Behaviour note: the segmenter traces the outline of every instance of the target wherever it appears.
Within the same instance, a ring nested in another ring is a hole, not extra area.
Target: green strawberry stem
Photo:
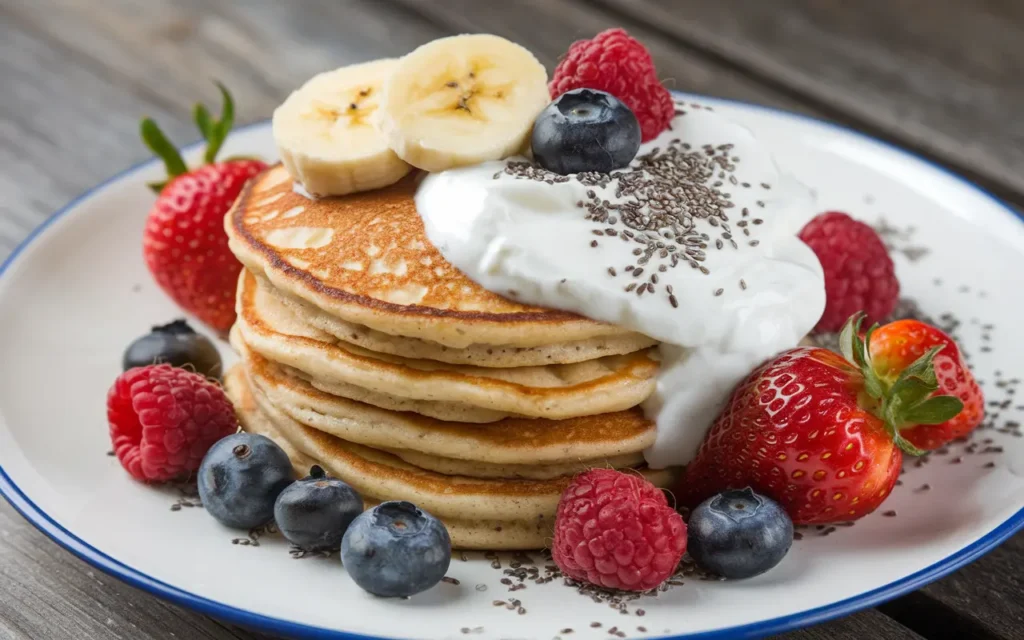
[[[206,143],[204,158],[204,164],[214,163],[234,123],[234,102],[230,93],[222,83],[215,82],[222,95],[222,107],[219,119],[214,119],[205,105],[198,103],[193,108],[193,118]],[[167,180],[149,184],[158,194],[170,180],[188,172],[188,168],[177,148],[170,142],[153,119],[147,117],[140,122],[140,134],[145,145],[158,157],[163,161],[167,172]]]
[[[873,333],[878,328],[877,324],[868,329],[861,339],[861,329],[866,315],[859,312],[849,319],[841,331],[839,341],[843,356],[863,373],[865,384],[865,391],[876,405],[876,415],[882,419],[898,447],[908,454],[918,456],[925,453],[913,445],[901,435],[901,430],[922,424],[940,424],[955,417],[963,408],[963,404],[957,397],[945,395],[932,396],[939,388],[933,364],[934,358],[943,347],[939,346],[933,348],[902,370],[891,384],[877,374],[872,362],[870,345]]]

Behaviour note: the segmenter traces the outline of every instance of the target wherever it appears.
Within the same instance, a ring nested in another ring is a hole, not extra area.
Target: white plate
[[[169,509],[178,496],[130,481],[108,450],[104,403],[126,343],[152,325],[180,315],[151,281],[141,258],[140,239],[151,196],[144,183],[159,176],[161,168],[152,161],[129,170],[89,192],[52,217],[15,252],[0,271],[0,349],[6,365],[0,385],[0,490],[26,518],[63,546],[107,572],[169,600],[253,628],[311,638],[391,637],[436,638],[469,636],[549,639],[573,628],[573,638],[608,638],[611,626],[631,637],[735,638],[768,635],[844,615],[922,586],[980,556],[1024,525],[1024,439],[990,429],[977,433],[973,455],[962,445],[918,468],[912,466],[881,511],[896,510],[897,518],[876,514],[825,536],[809,530],[778,568],[756,579],[740,582],[704,582],[689,578],[662,594],[624,603],[627,615],[555,581],[512,591],[502,581],[511,558],[502,556],[499,570],[479,554],[453,561],[449,576],[458,579],[407,601],[379,600],[360,592],[334,558],[292,559],[285,541],[271,534],[256,546],[231,543],[239,534],[220,527],[200,509]],[[701,98],[750,127],[798,177],[817,191],[821,209],[843,209],[874,223],[884,216],[893,226],[917,230],[893,239],[900,249],[927,247],[929,254],[915,261],[897,251],[898,272],[905,292],[933,317],[948,312],[962,319],[959,335],[992,402],[1009,401],[994,422],[1024,421],[1024,412],[1012,395],[1015,364],[1024,361],[1024,344],[1011,333],[1023,314],[1024,270],[1008,266],[1024,263],[1024,226],[1013,210],[970,184],[899,150],[835,126],[764,108]],[[275,156],[267,122],[236,131],[226,152]],[[544,576],[542,555],[532,554]],[[519,605],[495,606],[513,598]]]

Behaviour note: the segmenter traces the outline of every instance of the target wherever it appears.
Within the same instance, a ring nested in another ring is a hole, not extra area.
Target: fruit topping
[[[959,398],[964,408],[955,417],[937,424],[908,424],[901,427],[901,435],[917,448],[927,450],[936,449],[966,435],[979,426],[984,418],[984,397],[981,389],[964,361],[958,345],[940,329],[916,320],[901,320],[878,328],[870,336],[870,365],[884,385],[893,386],[898,379],[900,372],[906,371],[913,363],[933,349],[939,348],[933,357],[933,368],[937,389],[931,396],[945,395]]]
[[[222,361],[215,345],[209,338],[196,332],[185,320],[176,320],[168,324],[153,327],[150,333],[138,338],[130,344],[123,354],[123,370],[147,365],[165,363],[175,367],[190,369],[206,377],[219,378],[222,372]]]
[[[899,297],[900,286],[894,272],[894,264],[884,243],[872,227],[841,212],[828,212],[813,218],[798,235],[816,254],[824,270],[826,297],[826,308],[816,327],[819,332],[837,332],[850,316],[864,310],[870,323],[884,321],[894,310]]]
[[[589,40],[581,40],[573,43],[555,70],[549,88],[552,99],[573,89],[586,88],[601,90],[616,96],[632,110],[639,122],[644,142],[650,141],[667,129],[675,114],[675,108],[671,95],[658,79],[652,58],[646,48],[620,28],[606,30]]]
[[[449,568],[451,557],[451,542],[446,528],[439,520],[409,502],[394,501],[383,503],[359,515],[349,527],[343,538],[341,552],[343,565],[356,584],[369,593],[384,597],[406,597],[425,591],[440,582]]]
[[[532,149],[534,157],[543,168],[564,175],[589,171],[605,173],[628,166],[638,151],[641,137],[639,124],[633,112],[617,98],[606,92],[589,89],[575,89],[561,95],[540,114],[534,124],[532,135]]]
[[[780,354],[754,371],[734,390],[725,407],[708,432],[693,462],[688,466],[676,495],[690,507],[723,490],[748,486],[780,503],[796,524],[821,524],[858,519],[876,509],[894,488],[905,452],[916,455],[922,453],[902,435],[906,430],[945,423],[959,414],[963,405],[957,397],[932,394],[939,390],[933,362],[939,348],[935,348],[883,379],[871,367],[873,328],[861,339],[862,315],[849,319],[839,338],[844,356],[822,348],[798,348]]]
[[[235,320],[234,295],[241,266],[229,249],[227,237],[223,227],[223,218],[248,180],[265,169],[267,164],[255,159],[238,159],[215,163],[215,159],[233,124],[233,103],[229,93],[221,86],[224,102],[221,118],[214,121],[203,104],[195,105],[195,120],[207,143],[204,166],[189,170],[178,151],[166,138],[154,121],[146,117],[141,124],[141,134],[146,145],[164,161],[170,181],[153,185],[160,193],[149,214],[143,237],[143,253],[147,266],[158,284],[179,306],[219,332],[226,332]]]
[[[567,577],[608,588],[636,591],[646,591],[657,587],[672,575],[686,549],[686,527],[680,515],[669,506],[663,493],[642,477],[609,469],[594,469],[575,478],[563,493],[557,510],[552,555],[555,562]]]
[[[284,166],[295,181],[303,186],[308,193],[318,196],[337,196],[379,188],[395,183],[412,169],[388,147],[387,139],[373,122],[382,99],[384,85],[398,64],[397,60],[384,59],[348,66],[316,75],[295,91],[274,111],[272,125],[273,135]]]
[[[275,500],[292,482],[292,465],[286,453],[270,439],[262,435],[239,432],[224,438],[213,445],[202,461],[198,475],[198,492],[206,511],[225,526],[241,529],[248,529],[260,526],[270,521],[274,516]]]
[[[691,513],[688,523],[688,552],[698,566],[710,572],[729,579],[744,579],[764,573],[778,564],[791,548],[795,527],[786,512],[774,501],[746,488],[726,491],[704,501]]]
[[[215,442],[237,430],[237,422],[233,407],[221,388],[201,375],[165,364],[130,369],[119,376],[108,392],[107,407],[109,431],[115,453],[122,465],[134,478],[146,482],[164,482],[187,477],[198,469],[205,454]]]
[[[308,476],[291,484],[280,493],[274,505],[274,519],[281,532],[289,542],[307,551],[322,551],[339,549],[344,534],[354,519],[363,512],[363,499],[352,487],[342,481],[328,476],[320,466],[314,464]]]
[[[519,45],[494,35],[476,34],[446,37],[423,45],[402,58],[386,83],[377,121],[394,152],[407,163],[424,170],[435,171],[509,157],[522,151],[528,140],[534,120],[549,102],[546,70],[529,51]]]

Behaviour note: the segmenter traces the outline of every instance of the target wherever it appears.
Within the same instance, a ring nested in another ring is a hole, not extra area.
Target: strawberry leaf
[[[963,402],[955,396],[939,395],[928,399],[914,406],[910,407],[904,411],[902,417],[905,423],[931,425],[944,423],[958,415],[963,408]]]
[[[206,123],[210,133],[203,132],[207,142],[204,159],[207,164],[214,162],[222,146],[233,126],[234,120],[234,102],[230,93],[222,83],[218,82],[216,84],[222,95],[222,111],[218,120]],[[202,105],[197,105],[197,111],[199,108],[206,109]],[[199,125],[202,131],[204,125]]]
[[[909,378],[915,378],[919,379],[926,384],[932,386],[937,389],[938,385],[933,363],[934,357],[942,350],[943,346],[936,346],[931,349],[909,365],[901,372],[898,380]]]
[[[169,182],[169,180],[149,182],[148,181],[147,185],[153,192],[159,195],[163,190]]]
[[[207,108],[201,102],[194,105],[193,113],[194,115],[194,120],[204,139],[209,142],[213,129],[213,122],[210,114]]]
[[[857,365],[855,354],[855,338],[858,332],[859,314],[857,314],[848,319],[841,330],[839,337],[839,344],[843,357],[852,364]]]
[[[840,348],[845,358],[862,373],[864,392],[876,402],[864,407],[882,419],[895,445],[910,455],[920,455],[924,453],[901,435],[901,430],[924,424],[940,424],[955,417],[963,408],[963,404],[956,396],[934,395],[939,389],[933,358],[944,348],[937,345],[898,373],[894,382],[883,377],[876,371],[872,356],[872,338],[879,325],[873,325],[860,337],[865,315],[861,312],[851,317],[844,326],[840,334]]]
[[[864,376],[865,389],[872,398],[881,399],[886,396],[887,390],[883,381],[876,375],[872,372],[867,372]]]
[[[870,344],[873,333],[877,330],[879,324],[873,324],[866,332],[863,340],[858,343],[861,349],[861,362],[866,367],[870,367],[872,358],[871,359]]]
[[[188,169],[176,147],[168,140],[159,127],[152,119],[147,117],[140,122],[140,134],[146,146],[164,162],[168,176],[172,178],[186,173]]]
[[[937,390],[937,385],[930,385],[918,378],[900,378],[891,388],[890,393],[894,399],[898,399],[901,406],[906,407],[914,407],[927,399],[933,393]]]

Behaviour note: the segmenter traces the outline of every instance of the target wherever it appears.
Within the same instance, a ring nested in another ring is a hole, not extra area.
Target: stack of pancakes
[[[291,177],[278,165],[252,181],[225,220],[232,249],[245,266],[238,287],[238,320],[230,336],[243,361],[227,375],[226,385],[246,430],[270,436],[286,449],[301,474],[317,463],[361,492],[369,504],[385,500],[410,500],[445,521],[456,548],[523,549],[543,547],[550,537],[559,496],[574,474],[591,467],[632,468],[662,486],[671,481],[671,471],[648,471],[641,452],[654,442],[655,428],[637,406],[653,392],[658,365],[650,338],[564,312],[527,306],[485,291],[448,263],[428,240],[414,205],[415,175],[386,189],[314,201],[294,191]]]

